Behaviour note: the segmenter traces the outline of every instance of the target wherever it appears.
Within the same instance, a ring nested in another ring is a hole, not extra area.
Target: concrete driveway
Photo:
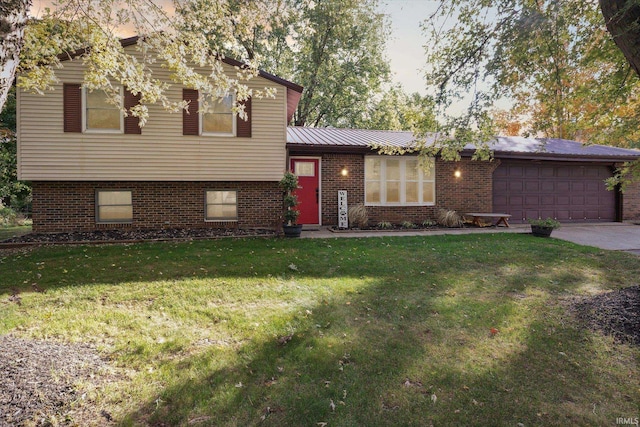
[[[629,223],[592,223],[590,224],[563,224],[560,228],[553,231],[552,237],[558,238],[582,245],[587,245],[609,250],[617,250],[633,252],[640,255],[640,225],[636,225]]]

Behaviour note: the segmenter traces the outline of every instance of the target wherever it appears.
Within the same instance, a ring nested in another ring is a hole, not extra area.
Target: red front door
[[[295,194],[298,198],[300,215],[298,219],[298,224],[320,224],[319,217],[319,200],[320,196],[319,177],[319,160],[306,158],[292,158],[290,161],[291,170],[298,178],[299,187]]]

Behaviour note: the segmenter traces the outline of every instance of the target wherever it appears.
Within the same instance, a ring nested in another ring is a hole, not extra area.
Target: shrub
[[[440,209],[437,213],[437,223],[443,226],[451,228],[462,227],[464,223],[462,218],[460,214],[453,210]]]
[[[0,204],[0,226],[8,226],[17,225],[17,221],[18,217],[15,211],[8,207],[3,207],[2,208]]]
[[[348,219],[350,227],[364,228],[368,226],[368,213],[366,207],[362,204],[358,204],[353,206],[348,209]]]
[[[550,218],[545,218],[547,219],[529,219],[528,222],[532,225],[545,228],[549,228],[553,229],[558,228],[560,227],[560,223],[554,219]]]
[[[298,187],[298,177],[289,171],[286,171],[278,186],[285,192],[283,199],[284,209],[284,216],[285,224],[291,226],[296,225],[298,217],[300,213],[298,209],[296,209],[298,202],[296,197],[293,193]]]
[[[377,228],[382,229],[391,229],[393,228],[393,224],[390,222],[386,221],[382,221],[376,224]]]
[[[401,223],[401,227],[404,229],[413,229],[417,228],[417,225],[409,221],[404,221]]]

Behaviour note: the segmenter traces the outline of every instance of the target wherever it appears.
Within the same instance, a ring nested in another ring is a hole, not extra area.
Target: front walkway
[[[372,231],[366,230],[331,231],[328,227],[321,227],[316,230],[303,230],[301,237],[306,238],[314,238],[363,237],[403,236],[425,236],[450,234],[454,235],[480,233],[494,233],[498,232],[513,233],[530,233],[530,226],[523,224],[517,224],[510,227],[487,227],[481,228],[471,227],[461,228],[418,230],[408,230],[404,231],[398,230],[376,230]]]
[[[578,244],[597,247],[602,249],[626,251],[640,255],[640,225],[629,223],[608,222],[604,223],[583,223],[563,224],[560,228],[553,231],[552,237],[572,242]],[[346,231],[332,232],[326,227],[321,227],[316,230],[303,230],[302,238],[324,238],[357,237],[409,236],[425,236],[450,234],[495,233],[530,233],[530,226],[526,224],[512,224],[511,227],[461,228],[426,230],[389,231]]]

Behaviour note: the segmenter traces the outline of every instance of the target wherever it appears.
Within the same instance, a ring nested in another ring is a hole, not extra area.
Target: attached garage
[[[494,161],[477,161],[471,159],[475,148],[470,145],[463,150],[459,161],[447,161],[436,157],[433,179],[435,197],[424,203],[407,202],[406,190],[414,180],[408,172],[407,162],[392,160],[398,171],[393,177],[388,166],[373,179],[369,179],[365,160],[379,153],[378,147],[388,147],[389,151],[408,152],[403,156],[414,156],[415,136],[409,132],[351,129],[290,127],[287,130],[287,147],[290,160],[304,159],[315,162],[319,171],[319,185],[313,185],[311,196],[314,212],[320,211],[320,225],[336,225],[338,216],[338,191],[346,191],[349,205],[365,204],[371,223],[384,222],[401,223],[406,220],[417,223],[434,218],[439,209],[454,210],[459,212],[502,213],[510,214],[512,223],[526,223],[527,219],[554,218],[562,222],[605,222],[640,219],[640,183],[628,187],[624,194],[606,189],[605,180],[613,175],[615,169],[625,162],[640,159],[640,151],[597,145],[584,145],[576,141],[544,138],[498,137],[490,143]],[[401,187],[399,200],[383,203],[367,203],[367,182],[383,183],[374,188]],[[435,135],[427,135],[422,142],[427,145],[435,142]],[[317,218],[309,223],[318,224]]]
[[[586,163],[503,160],[493,173],[493,212],[507,212],[511,214],[513,222],[525,222],[529,219],[550,217],[565,222],[615,221],[619,218],[617,192],[607,190],[604,180],[612,176],[613,167],[609,165]]]

